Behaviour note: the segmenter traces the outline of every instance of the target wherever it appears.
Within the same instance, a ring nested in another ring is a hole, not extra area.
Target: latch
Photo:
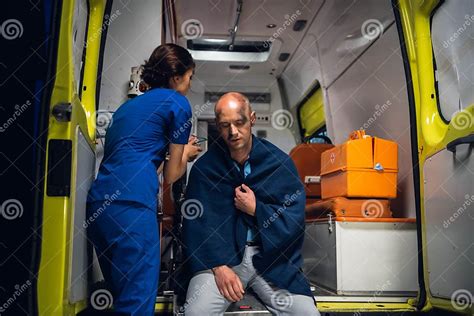
[[[54,106],[52,110],[52,114],[58,122],[67,122],[71,121],[72,106],[71,103],[59,103]]]
[[[333,226],[332,213],[329,213],[328,216],[329,217],[328,222],[328,227],[329,225],[328,229],[331,234],[333,231]]]
[[[315,184],[321,183],[321,177],[319,176],[305,176],[304,181],[305,184],[312,184],[317,183]]]

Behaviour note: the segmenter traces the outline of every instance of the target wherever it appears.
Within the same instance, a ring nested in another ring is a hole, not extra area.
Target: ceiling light
[[[215,39],[209,38],[207,39],[202,39],[203,42],[214,43],[225,43],[229,41],[226,39]]]

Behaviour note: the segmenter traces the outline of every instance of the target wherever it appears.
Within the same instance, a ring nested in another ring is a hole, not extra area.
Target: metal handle
[[[317,183],[315,184],[321,183],[321,176],[305,176],[304,181],[305,184],[310,184]]]
[[[328,220],[328,229],[331,234],[333,231],[333,226],[332,215],[330,212],[328,215],[329,219]]]
[[[470,144],[474,143],[474,134],[470,134],[470,135],[463,137],[457,139],[447,144],[446,149],[449,151],[454,153],[456,151],[456,147],[461,144],[465,144],[470,143]]]
[[[243,0],[237,0],[237,14],[235,22],[233,28],[230,30],[231,40],[229,47],[229,50],[232,51],[234,50],[235,39],[239,24],[240,16],[241,16]]]

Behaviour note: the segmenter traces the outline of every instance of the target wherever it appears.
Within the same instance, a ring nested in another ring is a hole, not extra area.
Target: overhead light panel
[[[192,40],[187,40],[187,48],[194,51],[222,51],[229,52],[229,47],[231,44],[226,40],[221,41],[205,39],[196,39]],[[235,41],[233,49],[230,53],[236,52],[257,53],[268,52],[271,47],[271,43],[264,41]]]
[[[229,65],[229,69],[234,70],[246,70],[250,69],[250,66],[248,65]]]

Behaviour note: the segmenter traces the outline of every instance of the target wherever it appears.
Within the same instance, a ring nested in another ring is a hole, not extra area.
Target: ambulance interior
[[[392,303],[405,303],[415,300],[420,290],[416,191],[419,179],[415,178],[413,157],[417,155],[409,103],[410,84],[407,80],[396,14],[390,0],[346,0],[252,1],[245,0],[187,1],[156,1],[146,0],[135,3],[113,2],[109,14],[122,13],[108,27],[105,47],[99,99],[99,115],[111,114],[128,98],[137,95],[138,78],[130,70],[142,63],[159,43],[173,42],[189,49],[196,63],[191,90],[187,96],[193,109],[193,133],[209,140],[202,144],[204,151],[217,137],[213,109],[218,97],[229,90],[246,93],[257,116],[257,122],[253,129],[255,135],[267,139],[292,156],[307,190],[306,236],[303,251],[305,273],[311,283],[318,307],[330,306],[332,302],[363,302],[378,303],[380,310]],[[321,200],[320,184],[321,152],[346,142],[351,132],[362,128],[367,135],[395,142],[398,148],[396,197],[381,199],[367,197],[386,213],[366,217],[363,209],[357,214],[345,214],[344,205],[336,211],[310,207]],[[179,285],[178,279],[180,259],[178,200],[185,184],[184,180],[170,188],[166,186],[161,189],[162,209],[162,269],[158,302],[167,303],[174,301],[173,293]],[[473,94],[465,87],[448,85],[453,75],[450,63],[462,68],[468,53],[456,60],[438,53],[435,45],[434,56],[439,66],[439,89],[449,90],[441,101],[441,111],[448,118],[461,106],[467,106],[466,100],[452,105],[452,98],[472,98]],[[464,18],[464,11],[473,9],[471,1],[446,0],[432,16],[433,43],[439,46],[456,26],[450,16]],[[467,273],[470,266],[460,259],[443,280],[434,278],[431,284],[433,296],[449,297],[450,288],[459,288],[463,273]],[[465,33],[453,49],[468,50],[469,34]],[[450,264],[438,253],[439,264],[431,268],[439,274]],[[100,161],[103,138],[99,137],[97,152],[97,166]],[[258,310],[259,302],[247,295],[246,302]],[[466,227],[458,226],[456,234],[466,234]],[[106,127],[100,125],[98,120],[98,135],[103,135]],[[232,305],[229,311],[239,311],[239,302]],[[96,267],[95,279],[100,281],[100,273]]]

